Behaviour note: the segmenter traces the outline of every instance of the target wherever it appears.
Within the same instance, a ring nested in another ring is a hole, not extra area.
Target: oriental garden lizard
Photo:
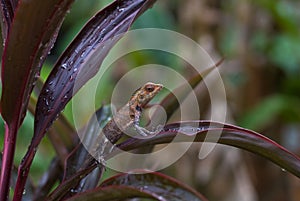
[[[80,168],[82,170],[84,170],[92,165],[95,165],[95,161],[100,171],[98,176],[100,179],[105,167],[106,162],[105,157],[112,152],[116,142],[122,137],[124,133],[133,131],[132,129],[137,132],[135,134],[142,136],[149,136],[154,135],[158,133],[162,130],[162,125],[157,126],[154,132],[140,126],[140,121],[142,113],[142,110],[146,108],[148,103],[156,96],[163,87],[161,84],[157,84],[150,82],[148,82],[134,92],[129,100],[126,105],[116,112],[112,119],[108,121],[94,141],[95,142],[90,148],[90,153],[82,164]],[[80,192],[84,189],[86,184],[86,180],[84,179],[77,184],[78,186],[72,190],[75,192]]]
[[[132,95],[130,99],[127,104],[120,109],[114,116],[114,118],[109,121],[104,127],[97,141],[97,145],[93,152],[97,154],[96,158],[102,162],[104,162],[103,157],[111,151],[108,150],[114,148],[108,145],[108,139],[112,145],[116,143],[123,135],[126,131],[130,131],[131,128],[136,131],[138,135],[145,136],[149,136],[157,134],[162,128],[162,125],[159,125],[154,131],[150,131],[140,126],[140,121],[143,109],[147,107],[147,105],[158,93],[163,87],[161,84],[157,84],[150,82],[148,82],[136,90]],[[106,138],[102,135],[103,133],[106,137]]]

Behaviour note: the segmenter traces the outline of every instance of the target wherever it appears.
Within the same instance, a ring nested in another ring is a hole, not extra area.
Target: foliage
[[[61,113],[69,102],[82,86],[90,80],[99,69],[104,59],[113,46],[131,26],[137,18],[154,4],[156,0],[117,0],[98,12],[95,16],[91,18],[57,60],[45,82],[38,80],[39,74],[48,54],[53,47],[65,16],[74,0],[59,0],[47,1],[33,0],[29,1],[6,0],[1,3],[2,25],[2,36],[4,43],[2,59],[2,83],[1,114],[5,124],[4,129],[3,153],[1,157],[0,200],[9,200],[10,185],[13,189],[13,200],[18,201],[23,199],[32,200],[110,200],[130,198],[148,198],[156,200],[206,200],[206,198],[185,184],[166,175],[159,173],[146,173],[144,169],[142,174],[118,174],[98,184],[102,176],[96,163],[88,167],[81,166],[88,153],[79,145],[79,140],[72,125]],[[116,145],[126,151],[150,148],[157,144],[168,143],[178,135],[182,142],[190,142],[217,141],[216,132],[221,132],[219,143],[237,147],[263,157],[296,176],[300,177],[300,159],[294,154],[270,139],[256,132],[232,125],[209,121],[202,121],[198,120],[167,124],[157,136],[149,139],[140,139],[130,138]],[[55,153],[50,165],[37,187],[28,177],[31,165],[40,144],[47,132]],[[34,124],[33,133],[28,150],[18,166],[14,167],[15,153],[18,138],[24,135],[21,128],[28,109],[34,116]],[[170,93],[159,104],[164,107],[169,119],[179,106],[174,96]],[[108,109],[104,105],[94,114],[98,117],[96,122],[90,121],[87,125],[87,131],[92,131],[94,124],[100,123],[105,124],[110,117]],[[189,85],[196,88],[205,76],[215,69],[219,63],[201,74],[193,77],[189,80]],[[283,42],[284,38],[279,38],[279,46],[288,48],[294,44]],[[176,89],[182,98],[188,95],[183,86]],[[287,110],[288,106],[280,107],[275,105],[271,110]],[[271,58],[279,58],[273,55],[277,54],[275,46],[270,53]],[[275,9],[270,9],[283,21],[286,17],[278,14]],[[289,68],[294,68],[297,62],[292,60]],[[75,85],[75,79],[80,79],[79,85]],[[279,98],[279,104],[285,101]],[[257,118],[252,115],[251,119]]]

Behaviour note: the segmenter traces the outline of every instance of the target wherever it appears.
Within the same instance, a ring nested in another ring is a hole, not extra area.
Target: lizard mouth
[[[157,84],[158,88],[157,92],[158,91],[160,91],[163,87],[163,85],[161,84]]]
[[[154,93],[156,94],[160,92],[162,90],[163,86],[164,85],[158,84],[157,85],[158,87],[156,89]]]

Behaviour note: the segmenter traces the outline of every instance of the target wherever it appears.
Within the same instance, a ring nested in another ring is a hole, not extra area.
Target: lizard
[[[103,151],[110,147],[110,149],[114,148],[110,146],[106,147],[108,143],[107,138],[111,143],[113,145],[122,137],[124,132],[129,131],[132,127],[140,136],[149,136],[157,134],[162,128],[162,125],[160,125],[153,131],[148,130],[140,126],[140,121],[143,109],[147,108],[147,105],[159,92],[163,87],[163,85],[150,82],[147,82],[146,84],[134,91],[134,92],[128,102],[119,110],[117,112],[111,120],[104,126],[102,130],[102,134],[104,134],[106,138],[105,139],[103,135],[99,135],[100,138],[96,144],[97,144],[93,151],[94,153],[97,152],[97,157],[100,161],[104,162],[103,160],[103,156],[111,151]]]
[[[99,175],[101,175],[105,169],[105,157],[111,152],[114,147],[116,142],[122,137],[124,133],[128,131],[132,128],[136,131],[136,134],[143,136],[150,136],[156,134],[162,130],[162,125],[157,126],[157,128],[153,131],[148,130],[140,125],[140,121],[143,109],[147,108],[147,105],[159,92],[163,87],[163,85],[150,82],[147,82],[146,84],[134,91],[128,102],[116,112],[112,119],[108,121],[94,141],[95,141],[90,150],[90,153],[82,164],[80,169],[84,169],[96,163],[100,171]],[[85,181],[84,178],[72,192],[81,192],[85,185]]]

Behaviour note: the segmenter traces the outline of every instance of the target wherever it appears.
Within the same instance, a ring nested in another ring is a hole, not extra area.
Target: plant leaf
[[[27,200],[31,200],[33,196],[33,192],[35,191],[35,187],[31,180],[30,180],[26,182],[26,194],[24,195],[24,199]],[[11,188],[15,189],[15,185],[17,177],[18,170],[16,166],[13,166],[12,171]],[[0,152],[0,164],[2,161],[2,155]]]
[[[188,95],[190,91],[188,90],[187,89],[187,85],[184,84],[180,86],[173,90],[173,93],[169,93],[160,103],[159,105],[160,105],[165,109],[167,117],[167,119],[169,119],[179,106],[178,98],[180,100],[184,100]],[[224,60],[224,58],[222,58],[216,63],[212,66],[208,68],[207,68],[200,74],[198,74],[189,79],[188,82],[189,86],[193,89],[201,83],[205,77],[209,74],[216,68],[220,66]],[[149,146],[141,148],[135,153],[149,153],[153,150],[154,146]],[[153,118],[158,119],[160,118],[159,114],[154,113]],[[174,93],[175,94],[177,95],[175,97]]]
[[[111,48],[130,27],[134,20],[143,12],[153,4],[156,0],[125,0],[114,2],[98,13],[90,20],[64,52],[56,63],[45,84],[38,99],[35,116],[34,136],[30,146],[20,166],[20,175],[23,175],[21,179],[23,184],[26,179],[31,164],[37,147],[45,133],[62,110],[72,97],[98,70],[103,60]]]
[[[2,28],[10,30],[4,30],[4,35],[8,34],[5,43],[2,59],[2,86],[1,109],[1,113],[6,125],[5,141],[3,155],[5,159],[2,163],[1,182],[1,190],[0,199],[6,200],[8,197],[10,176],[15,148],[15,143],[18,129],[22,122],[25,116],[29,99],[34,83],[47,54],[52,47],[63,19],[73,0],[55,0],[47,1],[31,0],[30,3],[27,1],[19,1],[14,13],[11,13],[17,0],[11,0],[1,4],[2,8],[10,6],[9,16]],[[10,26],[9,24],[12,15],[14,16]],[[22,192],[17,196],[22,196]]]
[[[72,191],[71,189],[76,186],[80,181],[80,180],[86,176],[95,169],[98,165],[99,164],[95,163],[89,166],[84,169],[77,172],[68,179],[64,181],[45,199],[48,201],[54,201],[59,200],[66,194],[71,191]]]
[[[5,44],[2,60],[2,90],[1,111],[4,119],[8,124],[15,122],[19,127],[24,117],[28,104],[29,96],[33,87],[41,66],[44,61],[46,56],[53,45],[56,39],[57,34],[64,17],[70,6],[73,0],[59,0],[45,1],[33,0],[29,3],[25,1],[20,1],[16,10],[13,22],[10,29],[8,38]]]
[[[48,137],[58,156],[63,167],[66,158],[78,143],[79,141],[78,135],[77,135],[75,130],[73,127],[63,114],[62,113],[54,123],[52,128],[50,129],[48,133]],[[31,95],[28,107],[28,110],[34,117],[35,113],[35,109],[36,103],[37,102]],[[63,135],[60,134],[63,133]],[[37,88],[36,86],[35,89]]]
[[[65,166],[63,182],[67,181],[62,185],[65,187],[70,184],[71,191],[61,191],[65,193],[59,196],[63,196],[63,200],[69,197],[75,192],[77,193],[86,191],[86,190],[94,188],[98,183],[103,171],[102,167],[98,165],[94,168],[81,175],[82,178],[78,177],[70,183],[67,182],[73,179],[75,175],[83,169],[87,167],[85,164],[86,160],[89,155],[88,150],[87,152],[86,146],[93,145],[97,136],[100,132],[100,128],[104,126],[108,119],[111,115],[110,106],[103,106],[93,114],[86,127],[83,132],[85,133],[82,138],[82,142],[70,153],[66,161],[66,165]]]
[[[85,132],[84,133],[81,139],[81,144],[72,151],[69,155],[66,161],[65,173],[64,180],[68,179],[69,178],[77,172],[82,166],[86,158],[89,154],[87,151],[86,146],[93,146],[94,142],[101,130],[101,127],[104,127],[108,120],[111,116],[110,106],[106,105],[108,106],[103,106],[94,113],[90,119],[86,127],[83,132]]]
[[[81,194],[72,197],[66,200],[69,201],[100,201],[98,200],[105,201],[120,200],[124,200],[127,198],[133,198],[137,197],[142,198],[150,198],[155,199],[155,197],[150,193],[134,188],[127,186],[111,186],[103,188],[95,192],[95,189],[94,191]]]
[[[181,135],[179,139],[183,142],[207,142],[215,142],[240,148],[261,156],[269,160],[278,165],[285,170],[288,171],[298,177],[300,177],[300,161],[299,157],[285,149],[285,148],[268,138],[260,134],[253,131],[232,125],[209,121],[192,121],[190,122],[182,122],[181,124],[177,123],[166,125],[161,133],[149,139],[129,139],[117,145],[117,147],[123,150],[128,151],[158,144],[170,143],[177,135]],[[56,200],[60,198],[59,196],[63,193],[70,190],[75,185],[72,183],[78,183],[80,179],[84,177],[97,167],[97,163],[79,171],[59,186],[50,196],[47,200]],[[106,158],[109,159],[114,155],[118,154],[118,151],[114,151]],[[221,136],[217,132],[222,132]],[[216,136],[221,137],[216,139]],[[196,123],[198,126],[194,127]]]
[[[58,115],[73,96],[88,80],[94,76],[99,69],[100,65],[110,49],[124,33],[128,30],[132,23],[144,8],[145,4],[149,7],[148,3],[154,1],[140,0],[126,0],[124,1],[116,1],[95,15],[85,26],[65,51],[57,62],[53,70],[50,74],[43,88],[39,97],[36,110],[34,135],[33,144],[37,144],[43,136],[45,132],[51,125]]]
[[[6,39],[2,59],[2,85],[1,112],[2,116],[6,123],[6,129],[4,149],[3,155],[5,159],[2,164],[1,181],[1,192],[0,199],[7,199],[9,189],[10,173],[14,154],[17,131],[25,116],[29,99],[34,83],[47,54],[52,47],[63,19],[73,0],[66,0],[44,1],[35,0],[27,1],[19,1],[14,13],[11,13],[15,6],[16,0],[11,0],[1,4],[3,10],[10,6],[9,16],[2,28],[10,30],[4,30],[4,34],[9,34]],[[11,22],[12,15],[14,16]]]
[[[5,43],[12,21],[14,16],[14,12],[17,4],[17,0],[1,0],[1,11],[0,9],[1,15],[1,20],[2,38]]]
[[[172,200],[176,201],[187,200],[199,201],[202,200],[206,201],[208,199],[205,198],[195,190],[176,180],[175,179],[160,173],[150,173],[146,171],[141,170],[132,172],[138,174],[120,174],[113,177],[103,182],[100,187],[91,191],[85,193],[79,194],[67,200],[69,201],[92,200],[116,200],[114,199],[122,200],[126,198],[130,198],[134,197],[141,198],[147,197],[158,200]],[[132,189],[128,191],[118,191],[124,187],[130,189]],[[106,192],[110,189],[109,194]]]
[[[300,177],[300,158],[272,140],[256,132],[233,125],[209,121],[193,121],[189,122],[174,123],[166,125],[162,132],[155,136],[149,139],[129,139],[118,145],[119,148],[127,151],[151,145],[170,143],[177,135],[181,135],[176,142],[179,140],[183,142],[204,142],[216,142],[218,143],[232,146],[249,151],[257,155],[259,155],[281,167],[283,169],[293,174],[298,177]],[[220,131],[221,133],[220,139],[218,137]]]
[[[81,139],[81,143],[74,149],[68,157],[66,161],[66,165],[65,170],[63,182],[68,179],[81,169],[82,169],[89,154],[87,150],[87,146],[93,146],[96,139],[97,139],[98,135],[101,131],[101,127],[102,129],[108,121],[112,114],[109,105],[102,107],[95,112],[92,116],[83,132],[85,132]],[[81,180],[77,187],[73,188],[73,192],[79,193],[96,187],[100,180],[104,169],[105,168],[101,166],[96,167],[91,173]],[[74,193],[70,192],[63,198],[65,199]]]
[[[195,190],[191,188],[185,184],[173,178],[163,174],[156,172],[151,172],[144,170],[138,170],[131,172],[134,174],[123,173],[125,174],[120,174],[110,178],[102,183],[99,187],[105,187],[113,185],[130,186],[141,190],[145,190],[147,192],[151,192],[151,194],[157,195],[165,200],[207,200],[200,194]]]
[[[62,166],[58,157],[57,157],[52,160],[50,165],[48,169],[42,177],[39,182],[36,189],[35,190],[33,200],[35,201],[44,200],[47,195],[51,190],[57,181],[58,180],[61,178],[62,178]]]
[[[174,92],[169,94],[161,101],[160,105],[165,109],[168,119],[173,113],[179,106],[177,99],[183,99],[187,96],[190,91],[185,88],[187,87],[186,85],[182,85],[172,91]],[[194,89],[203,79],[205,77],[210,73],[217,67],[219,67],[222,63],[224,59],[222,59],[217,62],[217,63],[210,67],[204,70],[201,74],[197,74],[197,75],[188,80],[188,85],[189,83],[190,87]],[[176,98],[174,94],[178,94]]]

